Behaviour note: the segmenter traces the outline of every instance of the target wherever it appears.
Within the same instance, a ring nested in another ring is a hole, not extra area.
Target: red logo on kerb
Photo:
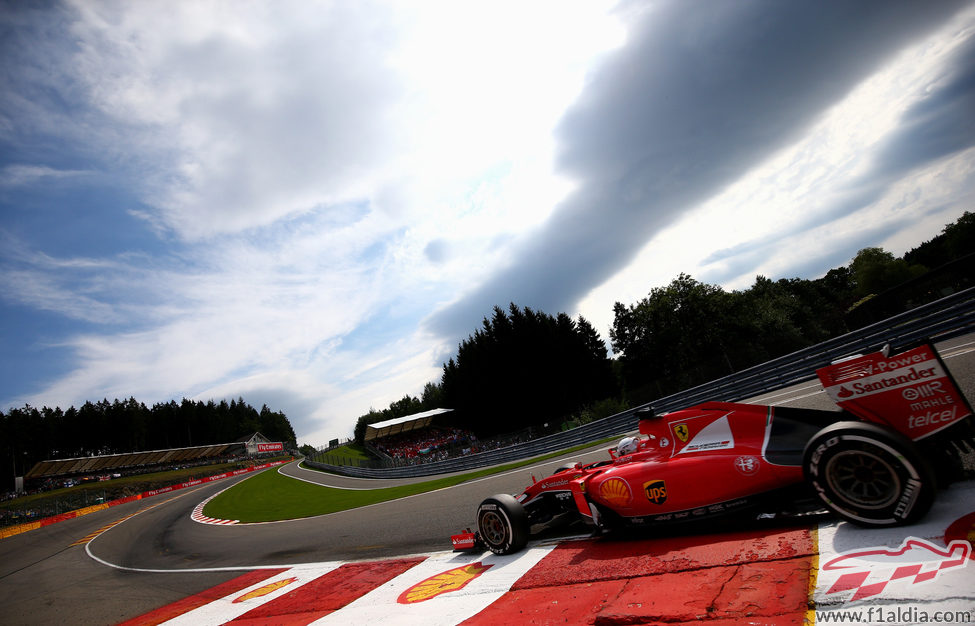
[[[896,549],[877,547],[843,553],[826,562],[822,567],[822,571],[854,570],[841,574],[826,593],[829,594],[855,590],[850,602],[880,594],[890,582],[910,578],[910,585],[933,581],[943,570],[966,566],[973,547],[967,541],[957,540],[951,542],[945,549],[920,538],[909,537]],[[878,581],[865,584],[872,573]]]

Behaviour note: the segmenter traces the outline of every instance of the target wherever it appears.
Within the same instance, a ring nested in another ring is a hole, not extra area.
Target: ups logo
[[[651,503],[659,505],[664,503],[667,499],[667,488],[664,480],[654,480],[644,483],[643,486],[644,490],[648,499]]]

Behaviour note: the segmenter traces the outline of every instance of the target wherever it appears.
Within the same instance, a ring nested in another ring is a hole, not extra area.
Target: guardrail
[[[367,478],[392,478],[425,476],[463,471],[537,456],[633,431],[637,428],[636,411],[649,406],[659,413],[669,412],[710,400],[736,401],[778,389],[814,378],[816,370],[839,358],[853,354],[877,351],[887,344],[898,350],[927,339],[944,340],[975,331],[975,288],[971,288],[847,334],[713,381],[651,402],[570,430],[492,451],[420,465],[390,468],[375,468],[334,466],[305,459],[308,465],[339,474]]]
[[[657,412],[666,412],[714,399],[733,401],[761,394],[814,378],[816,370],[844,356],[878,351],[887,344],[896,351],[928,339],[943,340],[975,331],[975,288],[971,288],[838,337],[693,388],[654,401],[642,406],[652,406]]]

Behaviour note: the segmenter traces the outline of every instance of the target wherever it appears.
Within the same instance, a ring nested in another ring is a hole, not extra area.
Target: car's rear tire
[[[936,485],[933,471],[920,454],[914,443],[896,431],[879,425],[861,422],[839,422],[821,429],[805,446],[803,465],[805,478],[828,508],[844,519],[859,525],[875,527],[894,526],[913,523],[925,515],[934,501]]]
[[[500,555],[509,554],[520,550],[525,547],[530,535],[530,526],[527,515],[522,504],[509,494],[499,494],[486,499],[478,506],[477,517],[477,526],[480,539],[489,550]]]

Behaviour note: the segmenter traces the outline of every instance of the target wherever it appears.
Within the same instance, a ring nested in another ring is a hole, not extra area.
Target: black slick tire
[[[525,547],[530,535],[530,525],[524,507],[513,496],[506,494],[499,494],[486,499],[479,506],[477,512],[477,527],[480,539],[488,549],[496,554],[503,555],[516,552]]]
[[[806,445],[803,458],[803,467],[805,479],[828,508],[843,519],[862,526],[883,527],[911,524],[925,515],[934,501],[936,482],[933,472],[912,441],[890,428],[863,422],[839,422],[821,429]]]

